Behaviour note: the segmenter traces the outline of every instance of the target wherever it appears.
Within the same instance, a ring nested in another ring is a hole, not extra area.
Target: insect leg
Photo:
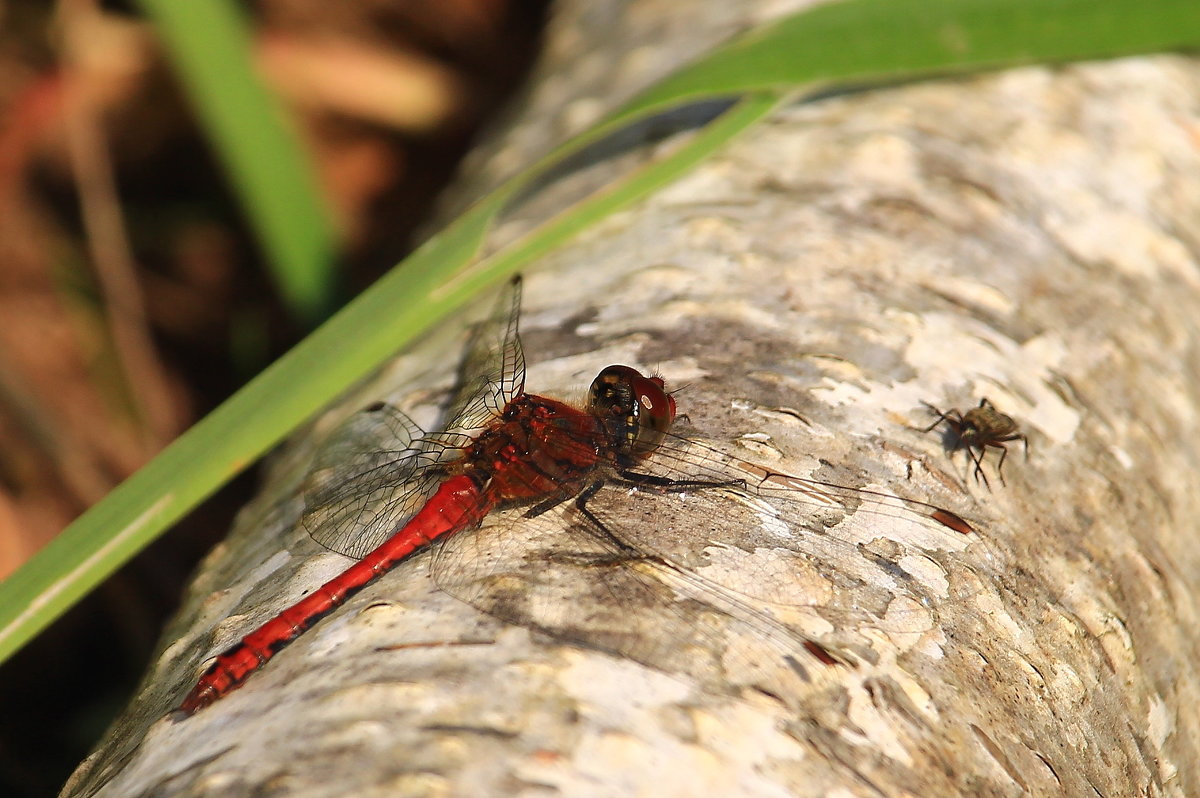
[[[976,453],[976,449],[969,445],[965,447],[969,456],[974,462],[975,466],[974,473],[977,481],[981,479],[989,491],[991,491],[990,483],[983,469],[982,463],[986,453],[986,444],[978,446],[978,453]]]
[[[1006,483],[1002,471],[1002,467],[1007,455],[1007,448],[1001,443],[992,443],[993,448],[998,448],[1001,452],[999,463],[998,461],[997,471],[1002,483],[1002,485],[1006,487]]]
[[[920,430],[922,432],[926,433],[932,430],[940,424],[944,422],[948,423],[952,423],[950,419],[941,411],[938,408],[927,402],[922,401],[922,405],[939,417],[929,426]]]
[[[571,498],[572,494],[564,492],[551,497],[540,502],[529,508],[522,516],[526,518],[534,518],[550,510]],[[589,488],[593,494],[596,491]]]
[[[642,557],[641,553],[621,540],[587,507],[587,503],[604,485],[604,481],[596,481],[577,495],[575,501],[576,508],[602,538],[609,544],[615,547],[626,557]]]
[[[622,470],[617,473],[624,480],[633,484],[659,488],[671,492],[679,492],[699,488],[746,487],[746,481],[741,479],[719,480],[685,479],[676,479],[654,475]]]

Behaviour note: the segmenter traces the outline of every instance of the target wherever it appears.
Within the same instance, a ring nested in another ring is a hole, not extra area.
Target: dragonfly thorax
[[[666,391],[662,378],[655,376],[647,377],[631,367],[619,365],[611,365],[602,370],[592,383],[589,394],[588,411],[599,419],[624,462],[619,465],[629,466],[645,458],[658,447],[674,420],[676,409],[674,398]]]
[[[605,434],[595,417],[561,401],[528,394],[520,394],[508,402],[495,423],[481,433],[451,467],[450,473],[466,474],[495,502],[501,505],[539,501],[555,495],[569,495],[581,490],[597,467],[612,459],[605,456]]]

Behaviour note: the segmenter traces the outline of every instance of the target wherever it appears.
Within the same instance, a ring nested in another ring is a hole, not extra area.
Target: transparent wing
[[[522,292],[522,281],[517,275],[502,292],[489,318],[475,328],[468,343],[467,352],[460,369],[459,389],[447,413],[446,432],[468,435],[476,434],[501,412],[505,405],[524,390],[525,362],[518,331],[518,324]]]
[[[737,593],[782,605],[805,603],[808,599],[795,599],[793,575],[815,569],[817,582],[836,571],[842,579],[879,587],[881,607],[900,591],[923,603],[936,603],[951,598],[944,575],[956,567],[956,556],[975,540],[972,527],[958,515],[932,504],[846,484],[853,476],[831,469],[831,480],[812,479],[776,472],[694,441],[668,435],[662,446],[627,476],[634,480],[607,491],[615,499],[595,502],[595,514],[631,546],[685,570],[720,557],[735,560],[739,551],[764,559],[763,570],[735,569],[754,576],[738,584],[725,584]]]
[[[881,637],[918,651],[943,640],[940,608],[961,602],[968,594],[920,570],[906,571],[914,557],[932,557],[950,570],[958,567],[917,546],[899,546],[893,551],[876,551],[821,534],[764,529],[759,509],[718,488],[675,497],[614,487],[605,487],[586,505],[600,522],[598,528],[569,502],[537,518],[522,517],[520,509],[492,515],[484,527],[446,540],[435,553],[432,574],[440,589],[492,616],[582,646],[623,656],[666,673],[686,676],[713,690],[752,685],[795,704],[840,670],[876,660]]]
[[[974,530],[968,522],[953,512],[928,502],[903,497],[865,487],[852,487],[853,475],[828,463],[822,463],[830,479],[805,478],[779,472],[726,453],[702,443],[673,435],[667,435],[660,446],[644,461],[636,465],[623,478],[632,483],[650,489],[660,485],[665,493],[686,494],[690,488],[728,487],[762,499],[781,509],[786,514],[804,520],[803,525],[817,529],[830,526],[859,512],[870,517],[869,527],[882,535],[920,535],[931,543],[954,542],[957,536],[969,534]]]
[[[446,431],[427,436],[406,414],[391,406],[380,404],[358,413],[336,430],[321,448],[304,486],[306,506],[302,523],[311,536],[324,547],[357,559],[378,547],[407,522],[436,491],[445,474],[439,465],[450,459],[501,411],[508,401],[524,389],[525,364],[517,329],[522,291],[519,276],[502,292],[489,318],[477,326],[471,336],[460,371],[460,387],[447,415]]]
[[[435,552],[432,573],[438,588],[496,618],[582,646],[625,657],[669,674],[685,675],[714,691],[748,684],[763,686],[774,694],[795,696],[828,674],[829,665],[846,662],[811,637],[738,600],[729,601],[706,587],[696,591],[694,577],[628,549],[592,529],[568,505],[534,519],[523,517],[519,510],[491,516],[484,527],[446,539]]]
[[[866,618],[878,623],[891,612],[891,622],[907,624],[908,608],[925,617],[931,608],[963,599],[973,588],[960,590],[956,582],[965,566],[964,552],[976,539],[904,511],[892,512],[886,505],[839,507],[737,487],[666,494],[645,487],[633,490],[612,484],[597,494],[587,507],[601,525],[625,546],[664,564],[681,590],[696,591],[735,604],[748,600],[789,608],[820,607],[818,615],[839,628],[849,628]],[[918,627],[929,619],[919,617]]]
[[[871,660],[881,634],[912,648],[939,641],[941,610],[978,592],[978,575],[963,552],[976,539],[969,525],[955,514],[927,503],[845,485],[773,472],[696,442],[670,437],[627,481],[615,474],[579,511],[572,496],[544,515],[528,519],[515,509],[491,518],[482,529],[447,540],[435,555],[433,574],[439,588],[491,615],[569,641],[620,654],[667,672],[684,673],[711,683],[756,684],[787,695],[826,676],[832,667]],[[736,639],[729,647],[711,643]]]
[[[330,550],[358,559],[380,545],[415,514],[436,490],[444,476],[438,465],[448,454],[446,441],[430,441],[421,429],[405,414],[392,406],[380,403],[355,414],[333,432],[318,452],[303,489],[306,507],[302,517],[302,525],[316,541]]]

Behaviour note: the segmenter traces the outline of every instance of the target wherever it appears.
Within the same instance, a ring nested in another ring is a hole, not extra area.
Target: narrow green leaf
[[[820,6],[807,13],[787,18],[739,40],[651,88],[630,110],[691,97],[835,81],[843,85],[1015,66],[1035,62],[1059,62],[1102,58],[1149,51],[1194,48],[1200,40],[1200,4],[1191,0],[1157,0],[1153,3],[1124,0],[891,0],[852,0]]]
[[[329,308],[332,300],[334,231],[310,162],[280,105],[258,78],[251,60],[253,46],[239,7],[229,0],[139,0],[155,26],[241,202],[270,265],[275,282],[289,308],[300,320],[317,321]]]
[[[821,5],[749,32],[657,83],[607,119],[549,154],[536,168],[543,168],[641,117],[696,100],[759,91],[803,91],[809,94],[923,78],[1024,65],[1117,57],[1152,52],[1194,50],[1200,47],[1200,3],[1195,0],[962,0],[847,0]]]

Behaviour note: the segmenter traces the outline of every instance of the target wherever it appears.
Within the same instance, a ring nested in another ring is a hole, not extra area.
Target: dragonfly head
[[[629,366],[611,365],[602,370],[592,383],[589,394],[588,411],[599,418],[627,461],[624,465],[631,465],[645,458],[659,445],[675,418],[676,406],[674,399],[666,390],[662,378],[655,376],[647,377]]]

